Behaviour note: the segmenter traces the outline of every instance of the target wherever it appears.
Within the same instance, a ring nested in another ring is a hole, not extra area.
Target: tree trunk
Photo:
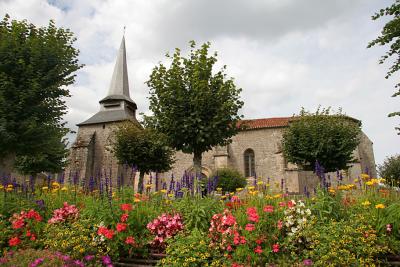
[[[194,152],[193,162],[194,166],[195,174],[197,178],[201,178],[201,173],[202,157],[202,153],[200,152]]]
[[[140,195],[143,191],[143,186],[144,188],[143,184],[144,176],[145,173],[142,171],[140,171],[139,179],[138,184],[138,193],[140,193]]]

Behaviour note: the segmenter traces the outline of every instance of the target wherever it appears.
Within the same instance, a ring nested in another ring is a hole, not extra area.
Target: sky
[[[212,42],[211,51],[218,51],[218,67],[226,64],[228,76],[233,77],[237,86],[243,89],[241,96],[245,103],[241,113],[247,119],[290,116],[298,113],[302,107],[313,112],[319,107],[331,107],[335,110],[341,108],[346,114],[362,121],[362,128],[374,144],[376,164],[381,164],[386,157],[400,152],[400,137],[394,129],[400,122],[400,117],[388,118],[387,113],[400,110],[400,98],[391,98],[398,75],[388,80],[384,78],[389,64],[379,65],[378,61],[388,47],[366,48],[368,43],[379,35],[386,20],[372,21],[371,16],[378,10],[391,4],[394,0],[337,0],[333,1],[303,0],[147,0],[0,0],[0,15],[9,14],[12,19],[25,20],[40,26],[47,25],[50,19],[55,20],[57,26],[71,29],[77,39],[75,45],[80,51],[79,61],[86,66],[77,72],[76,83],[69,87],[72,96],[67,99],[68,113],[65,117],[68,126],[73,130],[77,130],[76,124],[85,120],[99,110],[99,100],[106,96],[110,82],[117,52],[126,25],[125,33],[131,98],[138,104],[138,112],[149,114],[149,88],[145,84],[154,66],[165,61],[165,54],[179,47],[185,55],[190,40],[195,40],[199,45],[207,41]]]

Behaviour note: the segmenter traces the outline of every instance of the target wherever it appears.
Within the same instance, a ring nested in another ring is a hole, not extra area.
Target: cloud
[[[71,128],[76,130],[75,124],[88,118],[99,109],[98,101],[106,95],[110,81],[117,51],[126,25],[126,40],[131,96],[138,105],[140,112],[148,113],[148,87],[144,84],[153,68],[159,61],[165,61],[164,53],[179,46],[186,53],[189,40],[195,40],[200,44],[205,41],[212,41],[211,50],[218,51],[219,66],[226,63],[228,76],[234,77],[237,85],[243,89],[242,96],[246,104],[241,112],[248,118],[288,116],[298,112],[302,106],[313,111],[319,106],[341,107],[349,115],[362,120],[363,129],[374,143],[376,162],[381,163],[385,156],[397,153],[400,141],[394,129],[399,122],[399,118],[388,118],[387,113],[398,110],[399,99],[391,98],[395,81],[384,79],[387,67],[378,65],[377,61],[384,52],[384,48],[366,49],[367,43],[379,34],[384,21],[373,22],[370,17],[377,10],[392,3],[390,0],[379,1],[371,0],[343,0],[331,1],[309,0],[300,1],[292,0],[250,0],[246,1],[232,0],[172,0],[138,0],[132,1],[108,0],[0,0],[0,16],[7,12],[15,19],[26,19],[38,25],[46,25],[49,19],[55,19],[58,26],[70,28],[77,36],[76,46],[81,50],[80,61],[86,66],[79,71],[76,84],[70,87],[72,97],[67,100],[69,111],[65,118]]]

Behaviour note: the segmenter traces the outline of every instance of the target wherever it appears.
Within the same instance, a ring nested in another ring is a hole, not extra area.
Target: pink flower
[[[387,232],[389,232],[389,234],[392,230],[392,225],[391,224],[387,224],[386,227]]]
[[[259,220],[259,216],[255,207],[251,207],[247,208],[247,210],[248,220],[252,222],[258,222]]]
[[[53,217],[47,221],[49,222],[47,223],[52,224],[62,222],[63,222],[69,219],[73,220],[78,218],[79,214],[79,210],[77,209],[75,205],[68,205],[68,203],[64,201],[63,208],[57,209],[53,211]]]
[[[125,213],[121,215],[120,220],[122,222],[126,222],[129,216],[127,213]]]
[[[279,202],[278,206],[279,205],[281,207],[285,207],[286,205],[286,203],[284,202]]]
[[[233,250],[231,246],[232,245],[228,245],[226,249],[228,250],[226,251],[232,251]]]
[[[236,220],[234,216],[230,214],[229,214],[225,217],[224,224],[225,224],[229,226],[231,226],[235,224],[236,222]]]
[[[126,244],[130,245],[134,245],[135,244],[135,240],[134,237],[130,236],[128,236],[125,241]]]
[[[295,202],[292,200],[288,201],[287,204],[288,208],[291,208],[295,206]]]
[[[263,211],[268,213],[272,213],[274,211],[274,207],[272,205],[268,205],[264,207]]]
[[[254,224],[248,224],[245,226],[245,230],[250,231],[256,230],[255,229],[255,228]]]
[[[279,252],[280,247],[279,244],[273,244],[272,249],[273,252],[275,253]]]
[[[262,249],[261,246],[258,245],[254,250],[255,253],[260,254],[262,253]]]
[[[283,222],[280,220],[278,220],[277,225],[277,227],[279,230],[282,229],[283,225]]]

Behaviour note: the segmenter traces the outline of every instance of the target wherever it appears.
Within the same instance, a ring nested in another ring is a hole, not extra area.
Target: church
[[[285,160],[282,149],[282,138],[285,128],[289,126],[292,117],[278,117],[247,120],[242,121],[248,126],[232,138],[232,142],[228,146],[216,147],[202,155],[202,174],[208,178],[217,170],[221,168],[235,168],[251,181],[256,175],[259,179],[281,185],[287,192],[296,193],[302,193],[304,188],[314,188],[318,183],[318,178],[311,172],[302,170],[294,164],[289,163]],[[69,164],[64,173],[72,180],[71,176],[77,176],[84,181],[88,181],[94,177],[108,176],[115,183],[127,184],[131,182],[132,175],[138,175],[129,168],[118,163],[111,150],[112,132],[119,123],[127,120],[137,123],[136,114],[137,106],[130,96],[126,55],[125,39],[123,37],[118,53],[107,96],[99,101],[100,107],[99,111],[91,117],[77,125],[78,127],[77,137],[70,150]],[[373,151],[373,142],[362,132],[361,142],[352,154],[356,160],[346,172],[347,179],[353,180],[359,177],[365,170],[369,170],[370,175],[376,177],[376,169]],[[177,151],[175,155],[176,161],[169,172],[160,174],[166,181],[173,175],[179,178],[184,172],[193,171],[193,155]]]

